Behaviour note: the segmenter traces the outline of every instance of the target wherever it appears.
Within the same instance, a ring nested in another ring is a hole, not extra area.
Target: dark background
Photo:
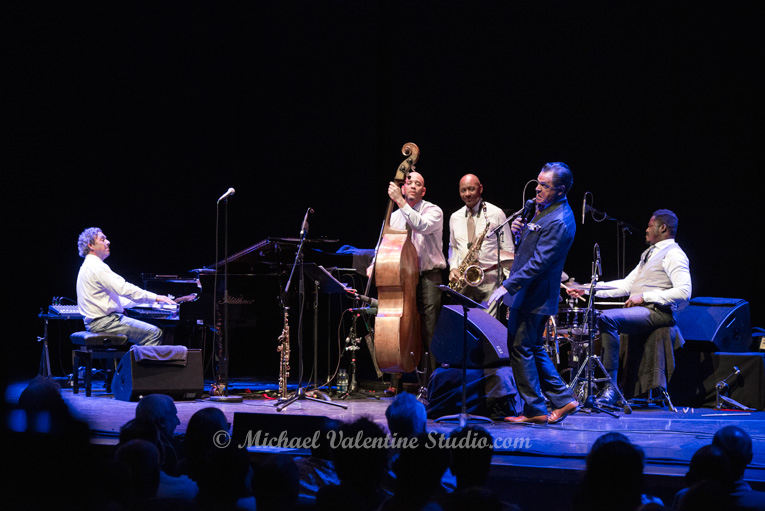
[[[57,297],[75,298],[74,282],[80,264],[75,239],[86,226],[101,226],[112,242],[111,267],[136,284],[142,272],[179,273],[213,263],[216,255],[217,198],[230,187],[237,189],[227,206],[230,252],[236,252],[270,236],[297,236],[306,209],[311,206],[310,236],[340,240],[330,250],[343,245],[374,248],[387,202],[386,187],[402,159],[401,146],[414,141],[422,151],[416,168],[426,177],[427,199],[441,206],[447,216],[462,205],[456,190],[460,176],[471,171],[482,179],[486,199],[512,212],[523,206],[525,184],[549,161],[565,161],[576,178],[569,199],[578,219],[586,191],[597,209],[636,228],[625,240],[627,268],[631,270],[644,246],[644,227],[655,208],[670,208],[680,216],[678,240],[690,257],[695,296],[742,298],[750,302],[753,326],[765,326],[761,253],[761,163],[763,91],[760,75],[765,55],[756,2],[618,2],[358,1],[274,2],[23,3],[4,16],[5,162],[8,294],[6,355],[12,374],[36,375],[43,324],[36,315]],[[594,243],[599,243],[604,261],[604,280],[617,277],[620,237],[615,221],[594,222],[590,215],[579,228],[565,271],[582,283],[589,281]],[[268,331],[259,349],[271,353],[277,342]]]

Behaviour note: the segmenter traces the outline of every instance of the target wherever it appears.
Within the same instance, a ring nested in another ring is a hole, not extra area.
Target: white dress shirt
[[[468,253],[468,235],[467,226],[468,206],[464,206],[451,215],[449,224],[450,230],[449,249],[449,265],[450,269],[458,268]],[[487,236],[499,225],[506,221],[506,217],[502,209],[486,202],[486,215],[483,214],[483,200],[479,202],[472,210],[475,217],[475,238],[478,239],[485,229],[487,220],[490,226]],[[482,268],[486,268],[496,264],[498,259],[497,238],[493,237],[484,239],[479,252],[479,263]],[[513,252],[512,234],[509,225],[505,225],[497,234],[500,239],[500,246],[502,251]]]
[[[124,308],[144,304],[150,304],[156,301],[157,295],[126,282],[124,278],[112,271],[109,266],[94,254],[87,254],[79,271],[76,287],[78,306],[79,311],[84,317],[85,325],[93,320],[114,313],[124,313]]]
[[[692,291],[692,285],[689,267],[689,261],[687,256],[679,246],[668,251],[662,262],[662,267],[672,283],[672,287],[664,290],[657,290],[643,293],[643,302],[667,306],[675,305],[690,300]],[[625,279],[605,282],[602,284],[617,288],[613,290],[600,290],[595,293],[597,297],[614,297],[629,296],[640,270],[641,265],[639,263]],[[663,247],[676,242],[671,238],[657,242],[654,246],[653,254],[660,252]]]
[[[424,200],[422,200],[412,207],[407,203],[391,215],[391,227],[404,230],[408,224],[412,230],[412,241],[417,251],[420,269],[420,273],[437,268],[442,269],[446,268],[446,261],[443,251],[443,212],[439,206]]]

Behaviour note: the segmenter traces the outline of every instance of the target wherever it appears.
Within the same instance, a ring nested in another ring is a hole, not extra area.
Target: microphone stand
[[[224,203],[224,287],[223,301],[224,317],[223,338],[221,343],[220,338],[220,332],[218,332],[219,347],[221,352],[216,383],[217,385],[217,394],[210,396],[210,401],[239,402],[243,401],[243,397],[230,395],[229,390],[229,379],[228,375],[229,363],[229,348],[228,344],[229,340],[229,303],[228,280],[228,197],[224,195],[223,199]],[[216,205],[220,203],[220,199]]]
[[[300,235],[300,240],[295,258],[288,281],[285,287],[285,293],[288,293],[295,271],[300,262],[299,287],[299,294],[304,295],[304,274],[302,261],[303,255],[303,246],[305,241],[305,237],[308,231],[307,216],[311,209],[310,207],[306,213],[306,219],[304,219]],[[278,412],[280,412],[288,406],[297,401],[302,400],[307,400],[335,406],[347,409],[345,405],[309,396],[304,386],[299,382],[296,392],[290,397],[286,399],[278,401],[275,405]],[[314,310],[314,335],[316,340],[316,317],[317,309],[315,301]],[[303,308],[301,307],[300,314],[302,323]],[[314,346],[314,360],[316,357],[316,346]],[[300,335],[298,342],[302,344],[302,338]],[[318,301],[318,291],[314,299]],[[302,367],[302,356],[299,362]]]
[[[584,204],[584,212],[591,212],[594,219],[596,214],[602,218],[595,220],[599,222],[606,220],[615,221],[617,228],[617,270],[618,278],[624,278],[626,274],[626,237],[627,235],[639,230],[627,223],[611,216],[604,212],[598,210],[589,205]]]

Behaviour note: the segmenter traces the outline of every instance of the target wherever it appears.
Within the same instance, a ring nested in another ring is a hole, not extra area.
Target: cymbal
[[[591,286],[590,284],[583,284],[574,283],[570,284],[565,284],[565,288],[576,290],[590,290]],[[613,290],[618,289],[617,287],[609,286],[598,284],[596,284],[595,289],[596,291],[601,290]]]

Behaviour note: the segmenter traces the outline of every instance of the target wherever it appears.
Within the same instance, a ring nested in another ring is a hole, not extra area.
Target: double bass
[[[375,357],[377,365],[382,372],[395,373],[406,373],[414,371],[419,363],[422,349],[421,342],[420,320],[416,300],[416,290],[419,279],[419,264],[417,251],[412,242],[411,228],[407,226],[404,230],[393,228],[390,223],[394,205],[393,199],[389,201],[374,263],[374,274],[378,295],[378,309],[375,321]],[[393,181],[401,186],[407,179],[419,157],[419,148],[414,142],[403,145],[402,152],[407,158],[399,165]]]

